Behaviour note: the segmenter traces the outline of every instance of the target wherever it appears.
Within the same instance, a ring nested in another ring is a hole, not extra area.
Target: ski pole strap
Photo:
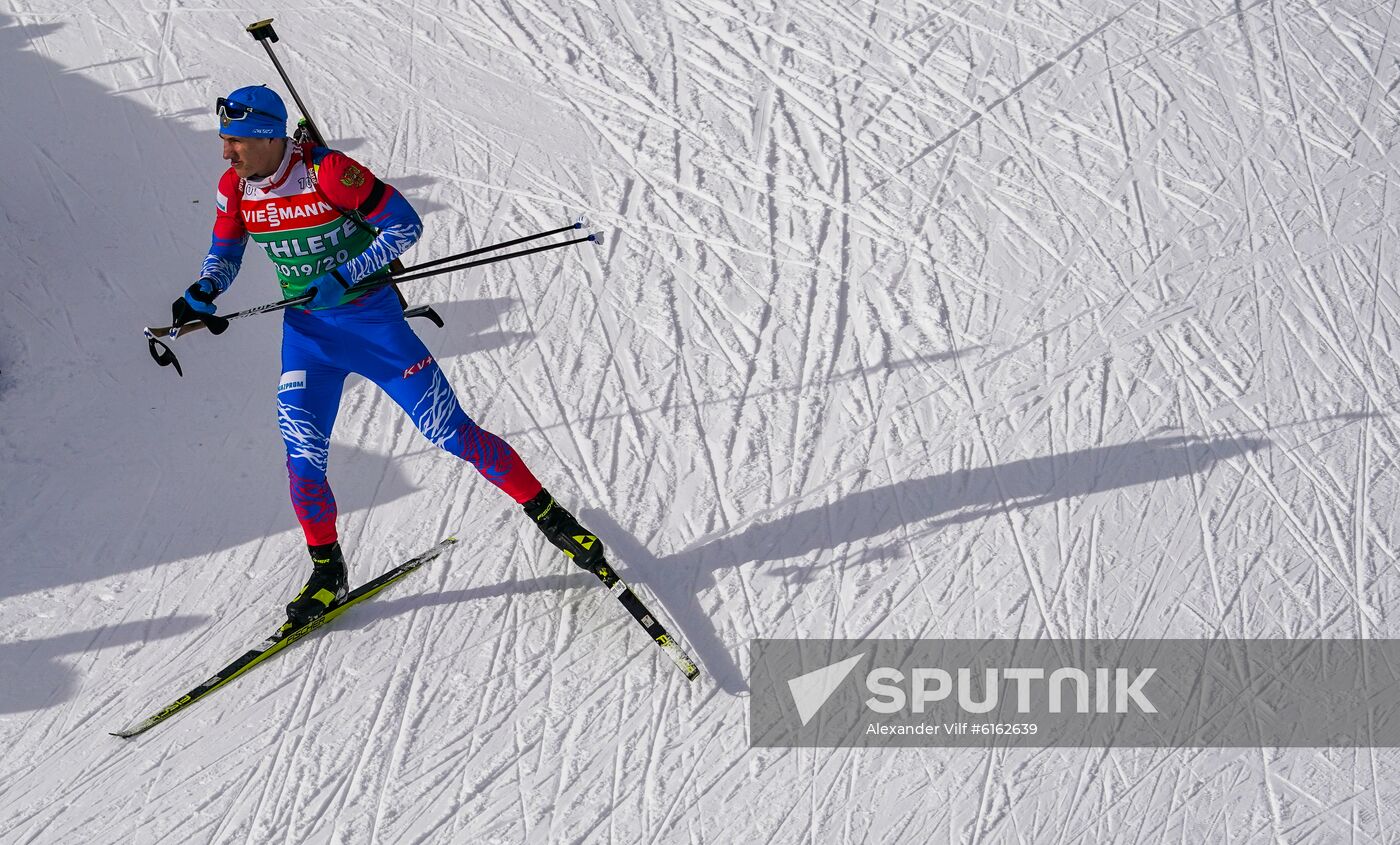
[[[173,366],[178,375],[183,377],[183,372],[177,358],[165,343],[148,335],[148,350],[155,362],[161,367]]]

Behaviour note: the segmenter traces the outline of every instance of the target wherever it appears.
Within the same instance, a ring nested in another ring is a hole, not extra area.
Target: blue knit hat
[[[228,136],[258,138],[286,138],[287,109],[279,95],[264,85],[239,88],[216,102],[216,109],[219,119],[220,133]]]

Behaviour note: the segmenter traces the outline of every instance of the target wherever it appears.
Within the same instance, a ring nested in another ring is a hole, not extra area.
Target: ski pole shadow
[[[85,631],[71,632],[47,638],[0,643],[0,676],[6,680],[0,687],[0,714],[20,713],[43,709],[69,701],[77,694],[82,674],[62,659],[69,655],[80,655],[102,649],[142,643],[179,636],[206,626],[210,620],[206,617],[180,616],[156,621],[136,621]],[[150,632],[153,624],[158,630],[154,635]]]

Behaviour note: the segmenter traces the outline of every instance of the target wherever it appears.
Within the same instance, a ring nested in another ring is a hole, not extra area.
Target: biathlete
[[[278,419],[286,450],[291,502],[306,539],[312,564],[311,577],[287,606],[288,624],[297,627],[323,614],[348,593],[347,569],[336,531],[337,507],[327,476],[330,440],[345,379],[353,371],[382,388],[408,415],[427,440],[469,463],[486,479],[518,503],[547,539],[587,571],[604,562],[604,546],[546,491],[511,445],[468,418],[436,361],[408,324],[396,291],[387,285],[367,292],[346,292],[352,285],[385,274],[390,263],[419,239],[423,226],[417,213],[398,191],[341,151],[291,142],[286,133],[287,110],[280,96],[263,85],[241,88],[216,101],[224,158],[231,165],[219,181],[211,247],[195,283],[171,306],[175,327],[216,313],[214,300],[235,281],[249,236],[260,245],[275,266],[284,299],[313,294],[307,306],[285,310],[277,400]]]

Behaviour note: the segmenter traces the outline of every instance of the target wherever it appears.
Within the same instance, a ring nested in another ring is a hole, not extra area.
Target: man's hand
[[[307,292],[313,295],[313,299],[305,306],[312,309],[320,309],[338,306],[351,284],[345,281],[337,269],[331,272],[318,277],[312,281],[311,286]]]
[[[172,327],[176,328],[215,314],[216,310],[214,300],[220,293],[213,281],[207,278],[201,278],[187,289],[183,296],[172,303]]]

